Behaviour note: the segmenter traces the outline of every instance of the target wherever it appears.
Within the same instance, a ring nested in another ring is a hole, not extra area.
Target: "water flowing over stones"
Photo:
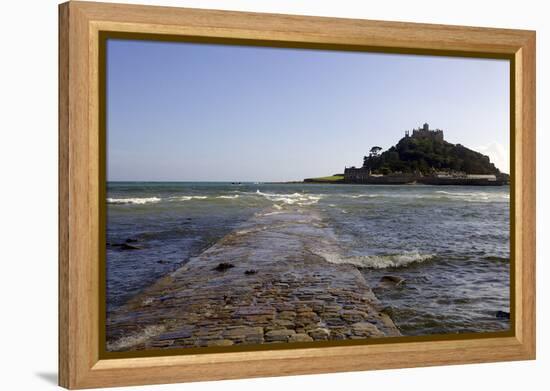
[[[381,311],[382,307],[357,268],[351,265],[330,263],[313,251],[319,246],[329,246],[332,253],[338,246],[330,230],[312,209],[290,207],[283,210],[267,210],[253,217],[236,230],[171,274],[163,278],[111,314],[107,320],[107,351],[131,351],[148,349],[223,346],[250,344],[304,342],[398,336],[399,332],[389,317]]]

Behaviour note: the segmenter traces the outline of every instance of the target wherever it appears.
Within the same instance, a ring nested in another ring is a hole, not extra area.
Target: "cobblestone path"
[[[381,312],[381,306],[359,271],[352,265],[330,263],[317,254],[318,246],[338,247],[330,229],[313,209],[292,207],[287,210],[268,210],[252,218],[236,230],[171,274],[163,278],[127,303],[107,320],[107,351],[131,351],[147,349],[223,346],[242,344],[283,343],[368,338],[400,335],[389,317]]]

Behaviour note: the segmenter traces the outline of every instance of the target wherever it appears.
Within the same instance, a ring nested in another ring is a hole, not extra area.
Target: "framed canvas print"
[[[535,32],[528,31],[80,2],[60,4],[60,353],[60,384],[67,389],[512,360],[535,359]]]

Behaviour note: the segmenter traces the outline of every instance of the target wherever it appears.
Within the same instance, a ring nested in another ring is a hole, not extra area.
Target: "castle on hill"
[[[444,140],[443,130],[439,129],[431,130],[427,122],[421,127],[405,131],[405,137],[400,140],[398,144],[381,153],[381,148],[377,146],[371,148],[369,155],[365,156],[362,167],[345,167],[342,183],[369,184],[410,184],[414,183],[430,185],[466,185],[487,186],[504,185],[509,183],[509,177],[505,174],[501,174],[488,157],[458,144],[450,144]],[[427,142],[417,142],[423,139]]]
[[[405,131],[405,136],[406,138],[410,137],[415,138],[427,138],[440,141],[443,141],[444,139],[443,131],[439,129],[433,130],[429,130],[429,123],[425,123],[421,128],[413,129],[411,136],[409,130]]]

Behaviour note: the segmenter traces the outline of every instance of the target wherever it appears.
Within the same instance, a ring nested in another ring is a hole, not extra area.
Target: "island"
[[[364,158],[362,167],[345,167],[343,174],[334,174],[330,176],[304,179],[303,183],[311,183],[330,184],[334,183],[355,184],[375,184],[394,185],[409,184],[449,185],[501,186],[509,184],[509,175],[501,172],[490,160],[488,156],[472,150],[460,144],[453,144],[444,140],[443,130],[439,129],[431,130],[429,124],[425,123],[422,127],[407,131],[402,139],[394,146],[383,152],[381,147],[373,146]]]

